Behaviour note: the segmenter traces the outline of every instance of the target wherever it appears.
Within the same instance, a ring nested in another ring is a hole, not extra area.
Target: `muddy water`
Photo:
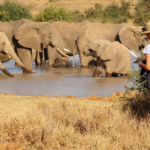
[[[12,78],[7,76],[0,72],[0,93],[10,94],[23,95],[41,95],[58,96],[73,95],[77,97],[87,97],[92,94],[94,95],[101,96],[109,96],[117,92],[117,91],[122,92],[126,91],[125,90],[124,86],[132,86],[132,83],[128,83],[126,78],[124,77],[119,77],[105,78],[105,71],[103,71],[103,74],[98,78],[93,78],[92,75],[95,68],[96,67],[90,68],[82,68],[81,69],[78,54],[75,58],[75,68],[51,68],[46,65],[48,64],[46,64],[39,68],[36,68],[34,62],[33,65],[33,70],[34,74],[22,74],[22,70],[21,69],[14,66],[14,61],[12,60],[6,63],[4,63],[4,65],[10,73],[11,73],[16,77]],[[134,68],[138,69],[138,68],[137,64],[132,63],[134,60],[131,56],[131,65],[135,67]],[[72,63],[72,58],[70,60]]]

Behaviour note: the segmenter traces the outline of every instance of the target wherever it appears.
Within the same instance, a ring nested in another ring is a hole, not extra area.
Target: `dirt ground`
[[[99,3],[104,7],[105,7],[112,3],[120,4],[121,2],[121,0],[78,0],[80,1],[74,0],[31,0],[33,1],[29,0],[9,0],[11,1],[21,3],[23,5],[27,6],[31,6],[32,9],[31,12],[33,15],[38,13],[45,9],[46,7],[53,6],[58,7],[62,7],[68,10],[73,11],[78,10],[82,12],[87,8],[94,7],[95,3]],[[131,3],[131,9],[133,8],[138,1],[139,0],[134,0],[130,1],[131,0],[126,0],[124,1],[129,1]],[[2,3],[6,0],[0,0],[0,3]]]

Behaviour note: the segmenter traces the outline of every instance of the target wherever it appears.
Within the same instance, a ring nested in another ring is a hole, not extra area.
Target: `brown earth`
[[[0,144],[0,150],[25,150],[25,149],[20,147],[18,144],[14,143],[10,143],[6,144]]]
[[[50,6],[61,7],[62,7],[68,10],[72,11],[79,10],[81,12],[82,12],[87,8],[95,7],[93,6],[97,3],[98,3],[102,5],[104,7],[105,7],[112,3],[120,4],[121,2],[121,0],[78,0],[80,1],[74,0],[31,0],[33,1],[29,0],[11,0],[9,1],[16,2],[17,2],[25,6],[31,6],[32,10],[31,11],[32,14],[36,14],[40,12],[46,8]],[[133,8],[138,1],[139,0],[134,0],[130,1],[131,0],[126,0],[124,1],[128,1],[130,2],[131,6],[131,10]],[[6,0],[0,0],[0,3],[2,3]]]

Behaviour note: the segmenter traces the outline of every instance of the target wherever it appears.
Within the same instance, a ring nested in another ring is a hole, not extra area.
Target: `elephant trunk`
[[[99,58],[101,57],[97,57],[97,66],[95,70],[94,69],[93,77],[99,77],[99,76],[102,72],[102,68],[103,64],[101,59]]]
[[[5,47],[8,51],[9,49],[9,55],[10,55],[12,59],[14,59],[17,64],[22,68],[23,72],[28,73],[32,73],[32,70],[28,70],[21,61],[17,55],[12,48],[11,45],[9,47],[8,45]],[[11,48],[10,49],[10,47],[11,47]]]

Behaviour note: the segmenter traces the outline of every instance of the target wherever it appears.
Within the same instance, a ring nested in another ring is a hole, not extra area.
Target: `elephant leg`
[[[125,74],[125,76],[129,76],[129,74]]]
[[[24,65],[28,70],[32,70],[32,60],[31,53],[31,49],[27,49],[22,47],[20,48],[21,47],[17,48],[17,52],[20,59]],[[23,71],[24,73],[24,70]]]
[[[112,73],[113,78],[114,77],[117,77],[118,75],[119,74]]]
[[[41,66],[42,62],[41,52],[40,54],[40,52],[36,52],[36,59],[35,60],[36,66]]]
[[[112,73],[110,73],[106,72],[106,77],[112,77]]]
[[[99,76],[102,72],[100,68],[101,67],[96,67],[95,71],[94,69],[93,77],[99,77]]]
[[[11,77],[15,77],[11,74],[10,74],[2,64],[0,60],[0,70],[5,74]]]

